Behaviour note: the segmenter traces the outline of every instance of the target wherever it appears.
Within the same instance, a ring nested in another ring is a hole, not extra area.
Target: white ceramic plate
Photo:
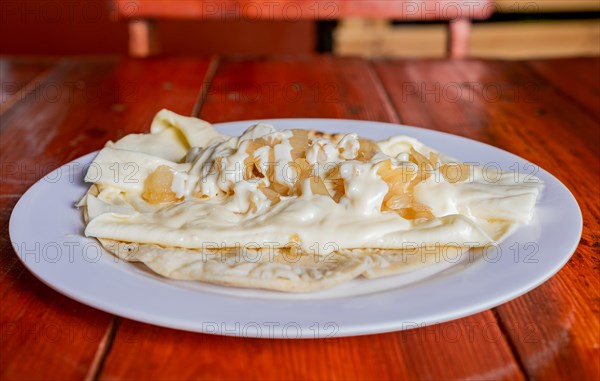
[[[499,166],[504,170],[535,174],[546,184],[536,207],[534,222],[519,229],[500,245],[477,260],[444,261],[417,274],[399,275],[375,280],[357,279],[333,289],[311,294],[287,294],[268,291],[231,288],[192,282],[168,280],[153,274],[142,265],[123,262],[104,251],[95,240],[83,237],[82,213],[73,206],[88,188],[82,181],[85,169],[96,153],[88,154],[52,172],[29,189],[17,203],[10,220],[10,234],[15,250],[27,268],[50,287],[80,302],[123,317],[171,328],[217,334],[270,338],[317,338],[359,335],[413,328],[466,316],[498,305],[523,294],[547,280],[565,264],[577,247],[582,230],[582,217],[577,202],[567,188],[549,173],[506,151],[469,139],[425,129],[375,122],[329,119],[278,119],[265,121],[280,129],[305,128],[334,132],[354,132],[377,140],[400,134],[410,135],[430,146],[463,161]],[[252,121],[217,124],[219,131],[232,135],[241,133]],[[417,281],[432,272],[436,274]]]

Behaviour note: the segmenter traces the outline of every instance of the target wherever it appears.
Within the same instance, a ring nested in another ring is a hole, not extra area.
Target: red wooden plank
[[[106,344],[113,317],[107,314],[73,301],[49,288],[27,271],[14,254],[8,235],[8,219],[16,198],[8,199],[4,198],[0,200],[0,253],[0,340],[1,344],[0,357],[0,379],[6,380],[49,379],[79,380],[90,376],[99,350]]]
[[[123,62],[115,69],[111,60],[101,64],[96,61],[64,61],[39,89],[38,93],[26,97],[2,117],[3,138],[0,142],[0,155],[3,165],[2,177],[4,185],[2,193],[22,193],[28,186],[54,168],[87,153],[100,148],[109,140],[115,140],[128,133],[146,131],[155,113],[165,106],[177,112],[189,113],[197,98],[203,77],[209,65],[209,59],[192,60],[188,59],[155,59],[146,61],[128,60]]]
[[[119,17],[127,20],[144,18],[155,19],[184,19],[213,20],[244,20],[253,22],[260,20],[293,22],[300,20],[338,19],[352,17],[381,18],[407,20],[446,20],[458,18],[477,19],[488,17],[494,9],[489,0],[470,1],[466,0],[370,0],[366,2],[362,0],[281,0],[277,1],[261,0],[246,2],[231,0],[204,1],[200,0],[173,0],[167,5],[159,0],[113,0]]]
[[[274,380],[321,380],[325,379],[360,380],[482,379],[521,379],[518,367],[507,351],[501,331],[491,314],[480,314],[445,324],[402,332],[346,338],[311,340],[249,339],[198,334],[166,329],[124,320],[120,326],[100,379],[128,379],[133,378],[156,379],[168,378],[177,379],[220,380],[247,379]],[[143,362],[154,366],[142,366]]]
[[[600,120],[600,86],[600,58],[597,57],[593,58],[567,58],[555,60],[536,60],[527,62],[527,65],[533,69],[537,74],[557,88],[572,100],[578,103],[588,112],[598,120]]]
[[[584,230],[580,245],[570,262],[553,278],[533,291],[496,309],[498,316],[529,377],[533,379],[596,379],[599,371],[597,360],[600,338],[597,303],[600,283],[597,274],[599,255],[597,250],[600,213],[598,203],[600,162],[598,153],[600,132],[597,121],[571,100],[567,79],[559,92],[552,84],[534,74],[519,62],[469,61],[438,61],[414,62],[382,62],[376,66],[404,122],[466,136],[495,145],[521,156],[550,171],[568,186],[579,202],[584,216]],[[564,65],[559,61],[549,61],[543,66]],[[595,65],[595,60],[587,60],[588,65]],[[598,78],[590,78],[590,83],[597,83]]]
[[[304,379],[363,379],[376,380],[409,379],[488,378],[523,379],[519,369],[491,311],[449,323],[402,332],[328,340],[264,340],[214,336],[176,331],[125,320],[121,324],[100,375],[100,379],[153,378],[187,379],[256,379],[279,380]],[[321,57],[254,60],[226,60],[221,62],[199,116],[213,122],[240,119],[289,117],[337,117],[392,121],[396,118],[370,65],[363,60]],[[298,85],[299,95],[293,102],[280,91],[291,85]],[[308,89],[324,89],[331,85],[335,91],[315,97]]]
[[[1,353],[0,379],[80,379],[94,376],[109,344],[114,317],[66,298],[41,283],[20,264],[10,245],[7,229],[10,212],[19,195],[36,180],[55,167],[102,146],[108,139],[115,139],[129,132],[146,131],[153,116],[163,106],[179,112],[190,111],[193,106],[210,63],[210,59],[158,59],[146,61],[126,60],[119,63],[115,59],[94,60],[64,60],[55,68],[36,92],[20,100],[3,117],[1,123],[0,155],[2,187],[0,195],[0,223],[2,227],[0,266],[0,305]]]
[[[55,59],[24,59],[14,58],[10,59],[0,58],[0,115],[9,109],[15,103],[29,92],[34,91],[35,84],[43,80],[53,66],[56,61]]]
[[[394,111],[385,98],[381,85],[377,82],[372,68],[359,59],[344,59],[327,56],[305,56],[298,58],[264,59],[231,59],[219,68],[207,91],[207,97],[202,106],[201,117],[214,123],[235,120],[287,117],[320,117],[358,119],[382,121],[398,121]]]

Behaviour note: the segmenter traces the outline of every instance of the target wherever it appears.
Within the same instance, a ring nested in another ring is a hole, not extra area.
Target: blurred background
[[[316,52],[330,52],[334,54],[370,57],[440,57],[445,56],[448,30],[445,21],[413,21],[363,17],[354,17],[331,20],[317,20],[294,17],[293,8],[284,19],[270,20],[259,20],[248,13],[246,17],[223,17],[234,8],[209,8],[217,17],[209,17],[198,20],[179,17],[160,7],[171,6],[169,1],[149,1],[155,5],[148,16],[143,38],[152,38],[150,54],[170,55],[251,54],[302,54]],[[0,53],[15,55],[33,54],[54,55],[102,55],[109,54],[126,55],[131,52],[132,20],[143,14],[147,1],[71,0],[2,0],[1,4],[0,39]],[[473,21],[470,30],[470,57],[523,58],[600,55],[600,0],[497,0],[492,3],[491,17]],[[253,2],[237,1],[226,6],[247,6]],[[177,6],[185,5],[186,1],[175,1]],[[128,12],[136,17],[126,18]]]

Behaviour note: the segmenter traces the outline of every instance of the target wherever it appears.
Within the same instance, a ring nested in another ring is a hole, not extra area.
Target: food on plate
[[[204,121],[163,110],[154,117],[149,134],[130,134],[115,142],[108,142],[91,164],[84,180],[92,185],[78,205],[84,210],[86,236],[97,238],[108,251],[128,261],[141,261],[155,272],[169,278],[195,280],[226,285],[294,292],[313,291],[333,286],[360,276],[371,278],[404,272],[437,262],[446,257],[456,258],[471,248],[495,244],[520,225],[531,221],[542,182],[533,176],[499,171],[496,166],[462,163],[407,136],[396,136],[377,142],[350,132],[332,134],[302,129],[279,130],[266,123],[253,124],[239,136],[225,136]]]

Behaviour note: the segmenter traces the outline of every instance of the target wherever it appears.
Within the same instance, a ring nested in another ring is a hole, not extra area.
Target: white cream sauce
[[[415,165],[407,162],[411,147],[426,156],[436,151],[409,137],[399,136],[377,143],[381,151],[369,162],[354,161],[360,148],[357,134],[347,134],[336,144],[324,138],[312,138],[305,158],[317,172],[332,163],[340,166],[340,174],[345,186],[345,194],[337,204],[331,197],[312,193],[308,178],[302,185],[301,196],[283,197],[275,206],[258,188],[270,185],[267,177],[245,180],[243,175],[249,142],[260,137],[274,143],[273,147],[261,147],[251,155],[264,169],[271,160],[275,166],[275,181],[292,188],[297,173],[289,165],[292,160],[291,131],[277,131],[273,126],[262,124],[253,125],[239,137],[229,137],[218,134],[209,123],[163,110],[155,117],[150,134],[129,135],[116,142],[109,142],[99,153],[89,170],[85,180],[98,185],[102,192],[97,196],[88,194],[83,202],[90,219],[85,231],[86,236],[187,248],[228,247],[243,245],[279,247],[298,242],[303,249],[313,253],[325,254],[343,248],[395,248],[444,245],[483,246],[501,239],[513,227],[530,221],[541,185],[507,173],[497,175],[492,182],[487,179],[481,168],[476,167],[466,182],[449,183],[436,168],[434,174],[414,188],[415,200],[430,207],[435,218],[427,220],[406,220],[394,212],[381,212],[381,205],[389,187],[376,172],[380,162],[389,158],[396,165]],[[141,198],[146,177],[163,164],[173,169],[172,191],[183,201],[162,205],[150,205]],[[452,158],[440,155],[441,163],[456,162]],[[217,157],[221,158],[219,171],[215,170]]]

